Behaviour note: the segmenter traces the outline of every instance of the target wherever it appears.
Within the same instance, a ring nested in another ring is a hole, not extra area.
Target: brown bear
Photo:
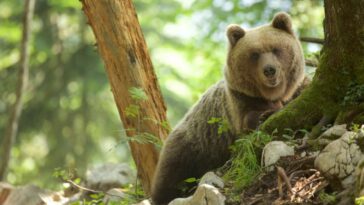
[[[256,129],[261,115],[267,112],[278,110],[291,98],[304,78],[304,60],[301,46],[293,31],[290,16],[283,12],[275,15],[270,24],[246,31],[237,25],[230,25],[227,29],[227,35],[229,46],[224,74],[225,78],[207,90],[198,103],[187,113],[183,119],[170,134],[163,147],[154,179],[152,190],[152,200],[156,205],[166,204],[175,198],[181,196],[180,184],[186,179],[194,177],[198,178],[208,171],[222,166],[230,157],[229,147],[239,134],[249,130]],[[219,123],[208,123],[211,118],[220,119],[229,125],[229,129],[222,132],[218,130]]]

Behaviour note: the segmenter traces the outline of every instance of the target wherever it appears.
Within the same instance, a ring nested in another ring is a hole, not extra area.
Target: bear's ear
[[[287,13],[283,12],[280,12],[276,14],[275,15],[272,22],[272,26],[275,28],[283,30],[290,34],[294,35],[294,33],[292,27],[291,19],[289,15]]]
[[[238,41],[241,38],[245,35],[245,31],[238,25],[234,24],[227,26],[227,37],[230,43],[231,48],[232,47],[235,46],[235,45]]]

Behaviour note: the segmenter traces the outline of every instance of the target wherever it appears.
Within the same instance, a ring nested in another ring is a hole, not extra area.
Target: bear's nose
[[[263,72],[266,77],[273,77],[276,73],[276,69],[275,67],[271,65],[267,65],[266,67],[265,65]]]

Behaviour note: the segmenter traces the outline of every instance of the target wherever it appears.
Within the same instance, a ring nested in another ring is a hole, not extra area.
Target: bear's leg
[[[195,155],[188,150],[188,146],[184,146],[181,144],[172,146],[170,143],[161,154],[159,163],[156,170],[152,190],[152,200],[155,205],[162,205],[167,204],[172,200],[176,198],[181,197],[183,192],[181,188],[185,179],[193,177],[199,177],[194,166],[198,166],[198,163],[194,163],[196,155]]]

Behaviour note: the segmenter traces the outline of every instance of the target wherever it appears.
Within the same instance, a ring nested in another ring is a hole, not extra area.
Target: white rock
[[[355,190],[356,194],[357,197],[362,196],[364,196],[364,159],[362,159],[360,163],[358,165],[355,172],[356,182]]]
[[[294,151],[293,147],[289,146],[282,141],[273,141],[269,143],[264,147],[262,155],[262,162],[261,162],[263,167],[267,167],[267,170],[270,171],[274,169],[271,165],[274,165],[280,158],[281,157],[294,155]]]
[[[348,131],[346,128],[347,125],[345,124],[341,124],[343,125],[337,125],[333,126],[327,130],[322,134],[321,135],[320,137],[325,137],[323,138],[331,137],[335,137],[333,136],[339,137],[341,136]]]
[[[360,148],[356,143],[358,138],[358,134],[354,132],[346,132],[342,137],[338,139],[333,141],[327,145],[317,157],[314,164],[316,168],[322,172],[324,176],[330,179],[339,179],[342,187],[346,188],[355,182],[355,177],[351,176],[354,172],[360,160],[364,158],[364,155]]]
[[[65,197],[60,193],[54,192],[55,193],[50,193],[46,194],[40,193],[39,196],[41,198],[45,205],[67,205],[71,204],[71,203],[79,200],[81,195],[81,193],[78,193],[74,195],[69,198]]]
[[[136,204],[132,204],[135,205],[151,205],[150,201],[146,199]]]
[[[52,192],[45,190],[41,189],[38,187],[34,185],[25,185],[25,186],[14,188],[2,205],[24,205],[22,204],[31,205],[37,205],[44,204],[43,200],[41,199],[40,195],[46,194],[50,194]]]
[[[104,203],[107,204],[110,202],[115,202],[120,201],[124,198],[127,197],[127,193],[126,195],[120,188],[115,188],[111,189],[107,191],[103,200]]]
[[[124,164],[104,164],[96,167],[86,172],[86,186],[89,188],[98,190],[107,191],[110,189],[115,188],[119,188],[123,186],[134,182],[136,177],[134,172],[133,171],[127,164],[123,163]]]
[[[225,203],[225,196],[224,196],[220,193],[218,189],[211,185],[205,184],[201,184],[203,185],[199,185],[193,196],[188,197],[186,198],[178,198],[169,203],[169,205],[224,205]]]
[[[208,173],[204,174],[199,183],[199,185],[206,184],[212,185],[216,187],[223,188],[224,186],[224,181],[213,172],[206,172]]]
[[[336,125],[332,127],[327,130],[322,134],[318,137],[318,144],[322,146],[325,146],[332,142],[332,141],[337,139],[342,136],[342,135],[348,131],[346,128],[347,125],[345,124],[341,124],[343,125]]]

